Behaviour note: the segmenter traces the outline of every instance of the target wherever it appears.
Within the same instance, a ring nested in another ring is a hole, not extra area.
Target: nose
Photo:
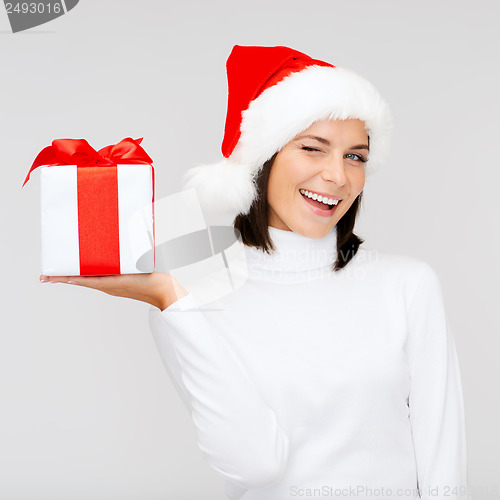
[[[347,178],[344,165],[344,157],[340,154],[338,155],[332,155],[325,164],[321,174],[323,180],[333,182],[339,186],[343,186],[347,182]]]

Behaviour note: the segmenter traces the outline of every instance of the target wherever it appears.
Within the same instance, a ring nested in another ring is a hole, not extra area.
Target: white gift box
[[[40,167],[41,189],[41,243],[42,249],[41,262],[42,274],[49,276],[75,276],[82,275],[80,266],[82,252],[86,251],[80,241],[77,181],[77,165],[50,165]],[[116,167],[117,175],[118,209],[118,228],[109,226],[109,230],[119,234],[115,236],[119,241],[119,272],[88,273],[84,275],[126,274],[149,273],[154,271],[155,263],[153,177],[153,166],[146,164],[118,164]],[[90,254],[90,258],[98,261],[103,256]],[[89,256],[87,252],[85,258],[88,264]],[[107,196],[105,192],[98,196]],[[140,258],[140,268],[137,266]]]

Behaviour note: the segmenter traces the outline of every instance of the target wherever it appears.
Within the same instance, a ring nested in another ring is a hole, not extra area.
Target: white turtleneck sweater
[[[467,464],[465,418],[459,365],[453,336],[446,316],[439,278],[429,264],[416,258],[360,248],[349,264],[337,273],[330,271],[336,256],[336,227],[321,239],[311,239],[294,232],[268,227],[278,252],[272,255],[243,244],[248,276],[242,287],[202,307],[191,292],[162,311],[152,305],[149,312],[151,329],[165,368],[192,417],[200,447],[209,465],[227,480],[226,493],[231,500],[284,500],[300,496],[343,499],[416,498],[445,500],[471,498],[467,491]]]

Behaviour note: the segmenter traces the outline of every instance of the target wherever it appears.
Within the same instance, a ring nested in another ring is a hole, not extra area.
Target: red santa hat
[[[265,162],[295,137],[320,119],[359,119],[364,121],[366,130],[370,138],[370,150],[365,167],[367,176],[376,171],[385,161],[389,152],[392,123],[392,115],[387,105],[370,82],[350,69],[335,66],[284,46],[246,46],[234,45],[226,63],[228,86],[228,104],[222,148],[223,160],[216,163],[197,165],[186,172],[183,177],[183,189],[195,188],[203,209],[214,212],[229,212],[234,215],[248,213],[257,194],[256,177]]]

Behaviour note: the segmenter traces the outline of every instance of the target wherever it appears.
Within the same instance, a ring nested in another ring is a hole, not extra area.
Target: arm
[[[162,311],[155,307],[150,308],[150,326],[162,360],[176,388],[192,416],[198,438],[198,444],[210,466],[225,478],[246,489],[265,487],[280,479],[284,473],[288,457],[289,439],[278,423],[276,415],[265,403],[255,386],[236,356],[211,327],[204,317],[202,310],[197,309],[194,297],[189,293]]]
[[[467,498],[467,457],[465,415],[459,364],[453,335],[446,317],[441,287],[438,277],[432,268],[424,262],[423,270],[408,305],[408,335],[406,349],[409,366],[411,387],[408,402],[417,466],[418,484],[422,499],[450,499],[461,500]],[[435,492],[429,493],[429,488]]]

